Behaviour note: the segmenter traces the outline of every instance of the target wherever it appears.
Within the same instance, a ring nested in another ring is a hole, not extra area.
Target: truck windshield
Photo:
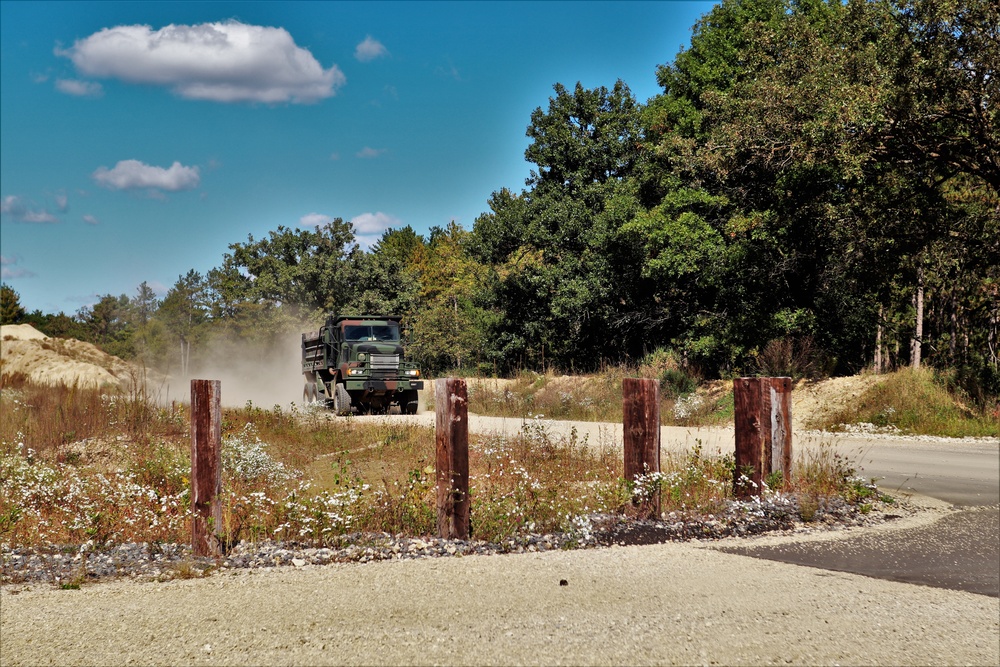
[[[393,342],[399,342],[399,330],[397,325],[350,325],[344,327],[344,336],[346,341],[370,341]]]

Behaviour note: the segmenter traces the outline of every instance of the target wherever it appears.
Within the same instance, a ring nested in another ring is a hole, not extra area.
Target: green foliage
[[[504,371],[522,368],[544,369],[548,364],[592,370],[608,352],[608,340],[618,340],[613,356],[636,348],[629,324],[634,318],[620,316],[633,292],[625,283],[641,281],[640,250],[617,235],[617,230],[640,210],[633,173],[641,157],[638,107],[627,86],[619,80],[612,88],[585,89],[579,83],[571,92],[558,83],[546,109],[536,108],[526,134],[532,140],[524,156],[536,166],[520,196],[501,189],[490,198],[491,211],[476,220],[471,245],[475,258],[492,267],[476,302],[487,312],[482,321],[487,355]]]
[[[468,249],[469,233],[453,222],[445,229],[433,228],[428,243],[414,246],[410,254],[411,270],[420,289],[419,306],[414,308],[410,335],[411,341],[410,352],[427,373],[436,373],[451,370],[459,372],[474,366],[479,348],[477,325],[481,313],[472,301],[483,275],[482,267],[470,255]]]
[[[0,287],[0,325],[5,324],[15,324],[20,322],[25,314],[24,308],[21,306],[19,294],[12,288],[3,283]]]
[[[265,301],[299,307],[308,311],[314,310],[340,312],[350,301],[357,287],[350,281],[351,261],[360,251],[353,243],[354,237],[352,225],[338,218],[313,230],[279,227],[269,233],[268,238],[255,241],[251,234],[246,243],[230,244],[231,253],[226,254],[218,278],[220,298],[224,303],[255,302]]]

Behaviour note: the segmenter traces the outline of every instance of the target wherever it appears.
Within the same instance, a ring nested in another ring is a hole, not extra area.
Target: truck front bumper
[[[414,381],[406,379],[398,380],[376,380],[361,379],[357,380],[347,380],[345,384],[347,391],[390,392],[412,390],[423,390],[423,381]]]

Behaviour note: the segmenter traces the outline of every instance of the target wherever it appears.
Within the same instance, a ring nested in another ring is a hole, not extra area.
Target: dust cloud
[[[272,341],[262,342],[241,340],[219,341],[211,344],[207,353],[197,355],[204,361],[192,360],[192,369],[188,376],[172,375],[159,390],[167,403],[172,400],[190,402],[190,379],[221,380],[221,402],[224,407],[245,407],[248,401],[260,408],[271,409],[277,406],[287,410],[293,403],[301,405],[304,380],[301,371],[301,331],[307,331],[306,327],[298,331],[290,331],[276,336]]]

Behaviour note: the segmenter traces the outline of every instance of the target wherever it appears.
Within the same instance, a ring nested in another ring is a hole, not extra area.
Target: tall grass
[[[146,442],[160,438],[177,438],[187,433],[188,425],[186,409],[183,405],[157,406],[140,383],[128,392],[107,388],[98,389],[59,385],[46,386],[29,383],[21,374],[0,374],[0,386],[4,408],[0,413],[0,441],[11,442],[20,438],[26,440],[37,453],[58,458],[65,456],[73,457],[73,444],[95,439],[112,440],[124,437],[137,442]]]
[[[993,415],[973,409],[963,404],[961,397],[949,392],[945,381],[931,369],[917,370],[906,368],[890,374],[868,389],[852,404],[828,416],[825,421],[813,426],[835,430],[845,429],[846,425],[866,423],[889,432],[951,437],[983,437],[1000,435],[1000,421]]]

